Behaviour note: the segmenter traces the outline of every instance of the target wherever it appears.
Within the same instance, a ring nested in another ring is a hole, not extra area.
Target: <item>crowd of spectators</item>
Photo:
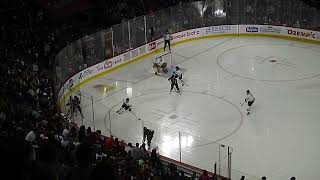
[[[244,11],[245,16],[244,23],[247,24],[266,24],[284,26],[291,26],[299,28],[312,29],[318,29],[319,25],[313,20],[317,17],[317,13],[316,8],[312,8],[307,4],[300,0],[285,1],[271,0],[266,1],[252,0],[245,0],[245,13]]]
[[[167,167],[161,163],[157,149],[153,149],[150,153],[146,148],[146,145],[137,143],[134,147],[129,142],[128,146],[117,138],[101,136],[101,131],[92,132],[90,127],[81,126],[78,130],[75,126],[69,126],[68,122],[61,116],[57,110],[53,89],[53,83],[47,75],[42,73],[42,69],[36,64],[29,66],[22,60],[17,59],[1,64],[1,77],[0,82],[2,94],[6,96],[0,96],[0,140],[2,165],[3,177],[10,177],[10,179],[54,180],[59,179],[63,180],[96,179],[147,179],[190,179],[178,172],[177,167],[173,164]]]

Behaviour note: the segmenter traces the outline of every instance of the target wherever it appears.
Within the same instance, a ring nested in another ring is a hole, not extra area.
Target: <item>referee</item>
[[[169,50],[171,50],[170,45],[171,35],[168,30],[167,30],[164,37],[164,44],[165,42],[164,47],[164,52],[166,49],[168,43]]]

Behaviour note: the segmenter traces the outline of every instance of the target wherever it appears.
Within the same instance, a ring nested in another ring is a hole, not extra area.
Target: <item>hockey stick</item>
[[[141,119],[137,117],[137,116],[134,112],[130,111],[136,119],[141,120]]]
[[[183,83],[182,87],[184,85],[189,86],[185,81],[181,80],[179,80]]]

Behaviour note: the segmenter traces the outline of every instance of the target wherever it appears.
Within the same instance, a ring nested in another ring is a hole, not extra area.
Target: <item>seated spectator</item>
[[[127,151],[126,153],[124,143],[120,143],[117,147],[116,145],[115,151],[116,149],[116,153],[115,156],[118,157],[123,158],[127,156]]]
[[[203,170],[203,172],[201,176],[200,176],[198,180],[209,180],[210,178],[206,170]]]
[[[113,145],[114,144],[115,146],[119,146],[120,142],[119,144],[119,140],[120,139],[116,138],[115,137]]]
[[[31,131],[26,135],[25,140],[31,143],[34,143],[36,139],[36,135],[34,131]]]
[[[101,148],[100,147],[97,151],[96,156],[96,161],[99,162],[97,163],[102,162],[103,159],[107,157],[108,156],[104,153],[103,152]]]
[[[92,133],[91,131],[87,133],[87,140],[88,144],[92,145],[96,145],[97,143],[95,133]]]
[[[111,180],[116,179],[116,177],[114,171],[113,171],[111,163],[109,162],[107,158],[103,158],[101,162],[97,163],[96,167],[93,169],[91,177],[92,177],[92,180],[105,180],[109,179]]]
[[[266,177],[264,175],[261,180],[266,180]]]
[[[240,180],[245,180],[245,176],[241,176]]]
[[[43,134],[40,135],[40,140],[47,140],[49,138],[47,137]]]
[[[132,150],[131,154],[134,160],[137,160],[141,158],[142,154],[142,152],[140,148],[139,147],[139,143],[136,143],[136,146],[132,148]]]
[[[91,153],[90,149],[87,144],[84,143],[79,145],[76,151],[76,155],[77,165],[79,166],[72,167],[69,171],[67,175],[67,179],[72,180],[90,180],[91,178],[92,169],[90,168],[91,158],[90,160],[91,154]]]
[[[106,138],[106,148],[107,150],[111,150],[113,147],[114,140],[112,135],[108,138]]]
[[[129,154],[129,152],[131,156],[132,147],[133,149],[132,143],[128,143],[128,146],[125,147],[125,151]]]
[[[32,67],[33,72],[36,74],[38,74],[39,70],[39,67],[38,62],[35,62]]]
[[[68,137],[63,137],[62,135],[62,139],[60,143],[61,143],[61,147],[65,148],[69,146],[70,140],[69,142]]]
[[[70,131],[69,128],[69,126],[67,125],[62,132],[62,136],[66,138],[68,135]]]
[[[97,130],[95,134],[95,138],[97,143],[98,144],[102,145],[103,140],[103,136],[101,134],[101,130]]]
[[[80,143],[84,142],[85,140],[86,135],[85,130],[85,126],[80,126],[80,129],[78,133],[78,139]]]
[[[57,163],[57,150],[55,145],[48,142],[43,144],[42,144],[40,148],[39,149],[39,161],[37,161],[33,170],[32,177],[32,179],[39,180],[44,179],[53,180],[58,179],[59,175],[58,168],[59,167]]]
[[[87,136],[91,135],[92,131],[91,132],[91,127],[88,127],[86,132],[86,136]]]
[[[69,138],[73,140],[76,139],[77,135],[77,131],[75,127],[73,126],[72,126],[68,134]]]
[[[151,159],[152,164],[154,164],[160,160],[159,157],[158,152],[157,154],[157,149],[155,148],[153,149],[152,150],[151,155],[150,159]]]

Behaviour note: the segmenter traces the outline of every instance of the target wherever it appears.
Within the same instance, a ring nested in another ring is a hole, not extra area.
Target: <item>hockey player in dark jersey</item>
[[[121,114],[123,109],[131,111],[131,107],[132,107],[129,103],[129,98],[126,98],[121,107],[117,112],[117,113]]]
[[[84,114],[83,116],[82,111],[80,104],[81,104],[80,98],[79,100],[79,97],[75,96],[74,97],[70,96],[70,100],[69,100],[70,102],[65,105],[70,106],[70,111],[69,110],[68,114],[71,113],[72,117],[75,112],[75,116],[77,116],[76,110],[78,110],[82,118],[84,118]]]
[[[169,93],[170,95],[174,87],[176,88],[177,93],[181,93],[181,91],[179,89],[178,83],[175,75],[173,74],[168,80],[171,84],[171,88]]]
[[[83,119],[83,117],[84,117],[82,113],[82,111],[80,105],[81,104],[80,99],[76,96],[74,96],[73,101],[74,99],[73,105],[74,103],[74,108],[78,110],[80,113]]]

